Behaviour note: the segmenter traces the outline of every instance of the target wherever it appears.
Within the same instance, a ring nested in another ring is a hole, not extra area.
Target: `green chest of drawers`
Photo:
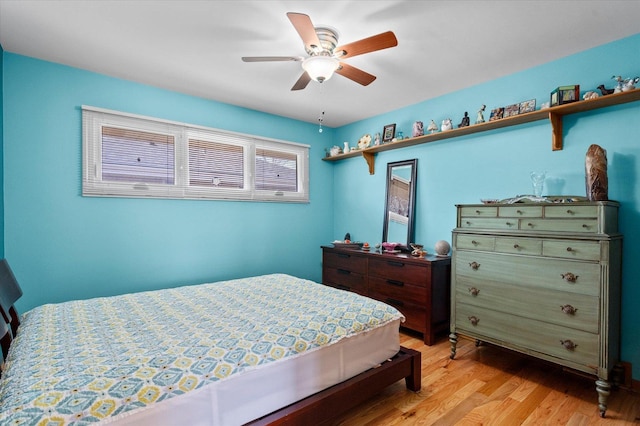
[[[617,231],[618,202],[587,202],[564,204],[502,204],[457,206],[457,225],[453,232],[451,332],[451,359],[455,357],[458,334],[514,350],[596,376],[596,387],[601,415],[605,414],[613,367],[619,360],[620,292],[622,237]]]

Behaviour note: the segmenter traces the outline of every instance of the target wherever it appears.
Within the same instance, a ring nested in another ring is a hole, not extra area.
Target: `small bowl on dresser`
[[[396,247],[400,244],[396,243],[384,242],[383,241],[382,246],[385,252],[392,252],[390,253],[396,252]]]

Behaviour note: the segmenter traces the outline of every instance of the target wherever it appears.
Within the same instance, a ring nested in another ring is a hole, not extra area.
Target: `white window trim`
[[[309,145],[222,130],[121,112],[82,105],[83,139],[83,162],[82,196],[113,197],[195,199],[297,202],[305,203],[309,201]],[[106,182],[101,180],[101,130],[104,125],[173,135],[175,142],[175,181],[174,185],[122,182]],[[244,189],[200,187],[189,185],[188,140],[194,137],[206,140],[225,141],[244,147]],[[297,155],[297,169],[298,191],[281,191],[255,190],[254,178],[255,148],[263,148]]]

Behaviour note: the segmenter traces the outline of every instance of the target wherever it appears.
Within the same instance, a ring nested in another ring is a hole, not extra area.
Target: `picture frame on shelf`
[[[579,85],[570,85],[566,86],[560,86],[550,93],[550,106],[555,106],[562,105],[574,102],[580,100],[580,92]]]
[[[520,104],[518,103],[519,104],[514,104],[506,106],[504,110],[504,114],[503,117],[505,118],[513,116],[518,115],[520,110]]]
[[[535,111],[536,106],[536,102],[535,98],[530,100],[521,102],[520,105],[519,113],[521,114],[530,112]]]
[[[499,107],[492,110],[490,116],[489,121],[493,121],[498,120],[503,118],[504,114],[504,107]]]
[[[383,127],[383,134],[382,141],[383,143],[390,142],[391,142],[395,135],[396,124],[392,124],[386,125]]]

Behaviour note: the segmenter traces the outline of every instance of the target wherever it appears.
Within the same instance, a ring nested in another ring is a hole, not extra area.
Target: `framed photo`
[[[535,111],[536,104],[536,100],[534,99],[530,99],[532,100],[525,101],[520,103],[520,107],[519,112],[521,114],[529,112]]]
[[[503,118],[504,114],[504,109],[503,107],[499,107],[492,110],[490,116],[489,121],[493,121],[498,120]]]
[[[579,85],[572,85],[568,86],[561,86],[551,92],[550,99],[550,106],[556,106],[574,102],[578,101],[580,92]]]
[[[384,126],[383,131],[383,136],[382,141],[383,143],[388,142],[390,142],[395,136],[395,132],[396,124],[394,123],[395,124],[391,124]]]
[[[511,104],[513,105],[506,106],[504,110],[504,118],[506,118],[512,116],[518,115],[520,110],[520,104]]]

